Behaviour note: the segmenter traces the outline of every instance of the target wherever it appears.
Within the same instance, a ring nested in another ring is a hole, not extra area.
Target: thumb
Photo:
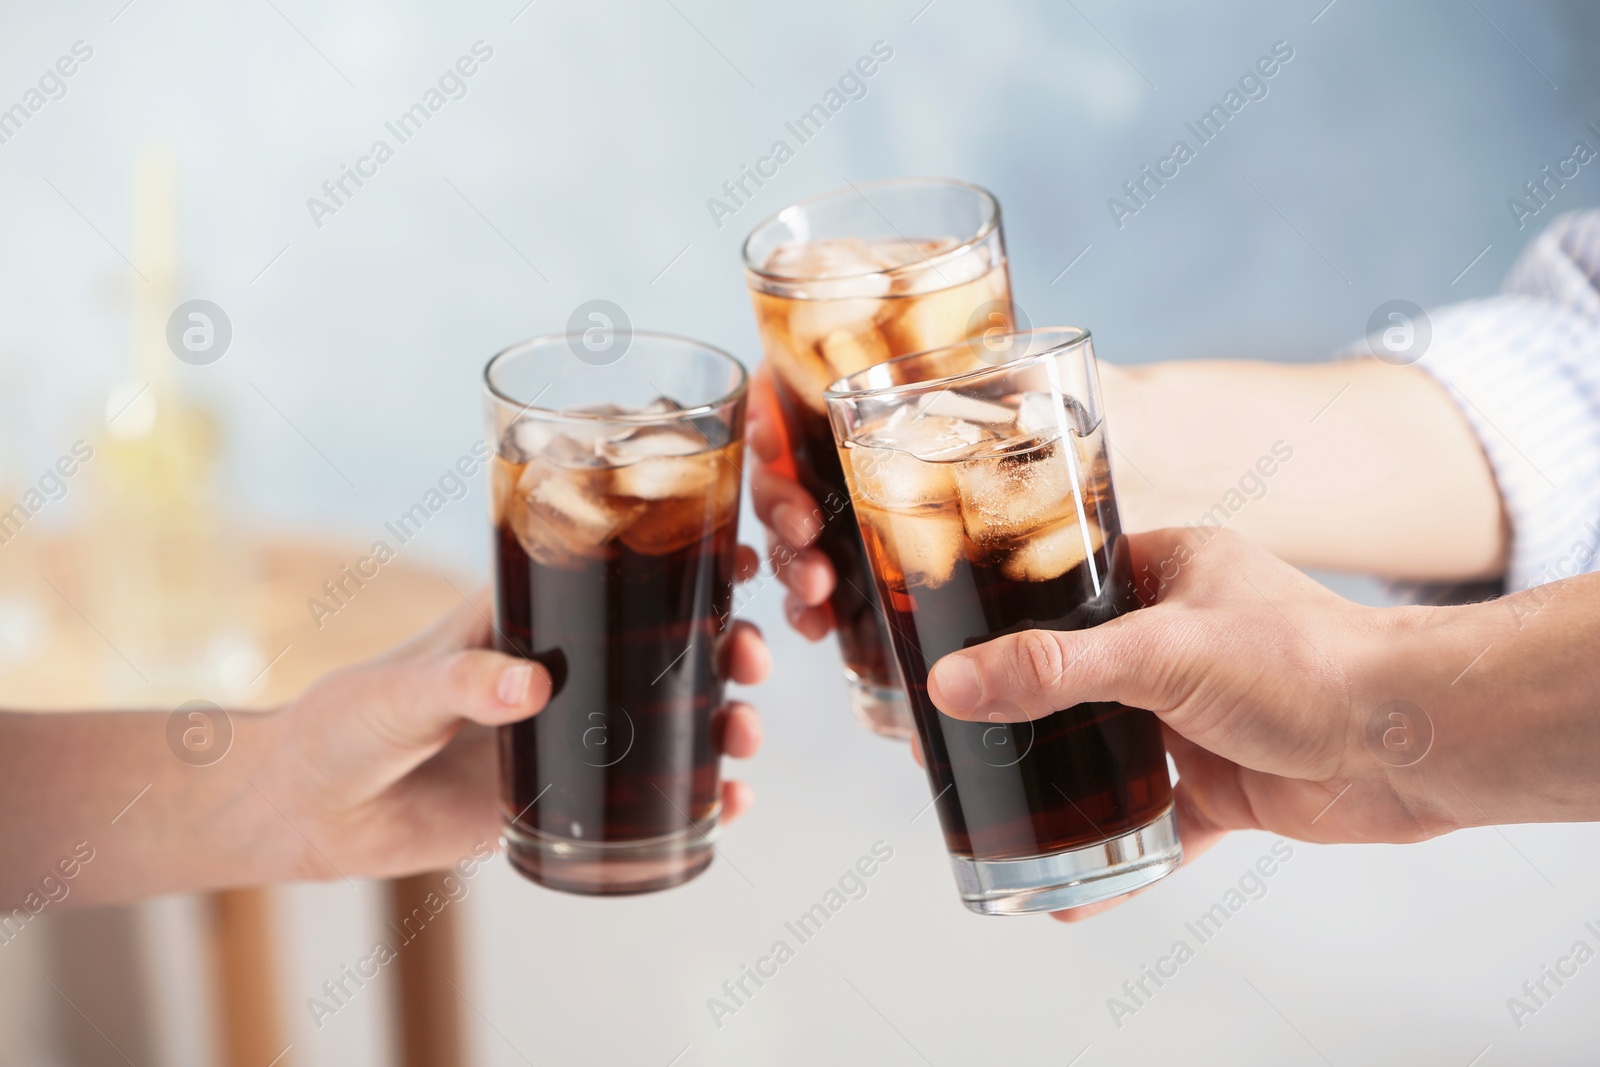
[[[366,665],[327,676],[296,702],[296,711],[319,725],[314,742],[318,761],[334,778],[350,783],[385,785],[409,772],[444,747],[466,719],[490,727],[518,721],[542,709],[551,696],[551,677],[542,665],[489,650],[469,649],[441,656]]]
[[[952,717],[976,721],[999,722],[1035,719],[1084,702],[1115,702],[1159,712],[1176,707],[1194,689],[1193,652],[1181,652],[1175,642],[1157,640],[1157,631],[1163,629],[1160,608],[1149,608],[1088,630],[1070,632],[1033,630],[1001,637],[943,658],[934,665],[929,677],[929,695],[940,709]]]
[[[1178,599],[1186,586],[1197,579],[1191,566],[1205,542],[1189,529],[1164,529],[1128,536],[1132,578],[1146,607],[1084,631],[1032,630],[1000,637],[940,659],[929,674],[929,695],[940,709],[953,717],[990,722],[1030,720],[1084,702],[1113,701],[1154,711],[1174,709],[1193,691],[1210,643],[1205,632],[1186,625],[1182,636],[1175,632],[1180,614],[1161,602]]]

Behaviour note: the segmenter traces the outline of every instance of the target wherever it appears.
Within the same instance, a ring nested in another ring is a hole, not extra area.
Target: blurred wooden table
[[[460,606],[473,586],[399,557],[389,562],[318,629],[306,602],[346,566],[367,553],[363,546],[284,538],[253,545],[244,554],[251,564],[244,593],[254,639],[271,666],[258,693],[232,706],[269,707],[284,702],[327,671],[375,656]],[[83,548],[74,539],[28,530],[27,556],[20,560],[14,543],[0,596],[31,601],[44,623],[44,641],[25,662],[0,663],[0,706],[22,710],[77,710],[120,705],[109,684],[108,658],[117,656],[85,614],[94,600],[84,588]],[[281,1055],[289,1042],[276,992],[279,988],[270,892],[251,888],[210,894],[210,939],[218,995],[218,1057],[232,1067],[289,1067],[294,1054]],[[430,925],[426,948],[401,954],[398,961],[397,1040],[405,1067],[454,1067],[466,1061],[454,982],[459,985],[460,934],[457,911],[449,908]],[[388,897],[391,916],[404,916],[436,882],[437,874],[390,882]]]

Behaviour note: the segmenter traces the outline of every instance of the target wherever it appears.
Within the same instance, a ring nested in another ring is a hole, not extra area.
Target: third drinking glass
[[[962,900],[974,912],[1009,914],[1076,907],[1128,892],[1169,874],[1182,861],[1160,724],[1153,713],[1113,703],[1084,703],[1026,721],[1015,708],[993,708],[982,722],[944,716],[927,696],[928,671],[941,657],[1000,636],[1030,629],[1079,630],[1140,607],[1111,481],[1093,349],[1087,331],[1064,328],[1005,335],[891,361],[855,374],[826,394],[839,450],[901,669],[907,679],[921,747]]]

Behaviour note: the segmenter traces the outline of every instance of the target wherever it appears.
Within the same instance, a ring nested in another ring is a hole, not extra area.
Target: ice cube
[[[1075,439],[1080,466],[1080,476],[1086,497],[1092,497],[1098,500],[1109,500],[1112,494],[1111,485],[1111,475],[1105,451],[1100,446],[1100,434]]]
[[[1030,537],[1014,550],[1001,565],[1002,575],[1013,581],[1046,581],[1057,577],[1083,562],[1089,555],[1099,550],[1103,542],[1103,535],[1099,527],[1091,523],[1088,527],[1081,526],[1075,516]]]
[[[693,443],[677,434],[658,434],[650,438],[669,438],[664,441],[655,441],[652,447],[666,449],[681,448],[685,451],[666,451],[640,457],[615,468],[611,485],[617,494],[650,501],[703,495],[721,475],[719,468],[732,463],[721,451],[707,449],[702,441],[699,450],[690,450]]]
[[[509,509],[515,497],[516,484],[520,478],[523,470],[522,464],[508,460],[503,456],[494,456],[491,465],[492,475],[490,488],[491,514],[496,524],[507,519]]]
[[[891,353],[883,336],[875,327],[857,331],[841,329],[831,332],[819,342],[819,348],[835,379],[847,377],[891,358]]]
[[[891,353],[874,323],[882,303],[874,299],[805,299],[783,302],[788,307],[782,308],[773,301],[761,324],[763,346],[789,390],[818,412],[825,412],[821,395],[834,381],[888,358]]]
[[[963,419],[920,414],[914,407],[900,407],[877,428],[863,432],[859,439],[874,446],[892,447],[926,460],[949,459],[971,450],[977,445],[998,440],[999,436],[993,426]]]
[[[668,415],[685,410],[683,405],[669,397],[659,396],[636,410],[639,414],[662,415]]]
[[[791,395],[820,417],[826,417],[826,405],[822,394],[836,379],[826,361],[811,349],[790,349],[783,356],[771,356],[771,363],[776,374]]]
[[[1073,466],[1057,442],[1026,441],[1010,443],[1005,451],[987,450],[983,456],[962,461],[955,465],[965,529],[974,542],[982,544],[1007,539],[1055,522],[1075,512]]]
[[[619,530],[626,520],[621,510],[607,507],[603,496],[592,491],[599,488],[598,479],[576,479],[563,472],[552,472],[528,485],[529,477],[536,470],[531,466],[526,471],[519,487],[524,487],[529,501],[548,510],[564,524],[584,536],[587,541],[603,541]]]
[[[1045,439],[1061,435],[1063,431],[1084,437],[1093,431],[1088,410],[1075,398],[1040,392],[1029,392],[1021,396],[1017,412],[1017,426],[1020,431]]]
[[[778,377],[790,393],[820,414],[826,414],[822,393],[831,382],[831,370],[823,358],[807,344],[799,344],[789,331],[788,316],[793,302],[755,292],[754,297],[762,348]]]
[[[621,536],[622,543],[637,553],[650,556],[663,556],[696,544],[717,527],[717,512],[710,501],[704,498],[684,497],[652,502],[640,517]]]
[[[910,243],[913,254],[903,257],[902,262],[914,268],[897,272],[894,282],[895,295],[913,295],[924,294],[963,285],[981,278],[988,270],[990,265],[988,249],[980,247],[945,259],[935,258],[958,246],[960,242],[953,238],[942,238]]]
[[[856,494],[874,504],[891,509],[907,509],[952,502],[957,494],[951,464],[926,462],[907,452],[892,448],[853,446],[847,450]]]
[[[697,491],[687,495],[671,495],[649,500],[621,536],[622,544],[643,555],[660,556],[694,545],[734,517],[738,507],[739,472],[716,452],[707,452],[695,457],[680,459],[662,459],[664,463],[693,466],[710,477]],[[616,471],[619,476],[645,464]]]
[[[606,443],[605,429],[600,426],[590,426],[573,425],[549,439],[537,458],[542,463],[570,470],[596,469],[607,465],[602,453]]]
[[[704,452],[692,457],[655,457],[617,468],[613,477],[613,486],[616,493],[645,500],[654,500],[696,495],[703,492],[716,478],[716,467],[721,460],[717,452]]]
[[[915,353],[958,343],[966,339],[969,333],[969,321],[976,307],[969,298],[956,291],[895,300],[888,309],[881,328],[894,352]]]
[[[895,265],[897,261],[876,243],[857,237],[839,238],[825,238],[781,244],[771,251],[763,268],[767,273],[787,278],[804,279],[825,279],[871,274]]]
[[[918,400],[918,413],[925,417],[942,417],[993,426],[1008,426],[1017,420],[1017,412],[1009,406],[947,389],[926,394]]]
[[[610,402],[603,402],[594,404],[579,406],[569,410],[585,414],[606,417],[622,416],[630,413],[629,409]]]
[[[866,255],[877,262],[882,270],[898,270],[902,268],[927,264],[932,258],[957,246],[961,242],[952,237],[910,239],[898,236],[868,240]]]
[[[621,429],[604,442],[599,454],[608,462],[618,466],[650,458],[691,455],[708,447],[707,442],[685,425],[646,425]]]
[[[511,423],[502,436],[501,453],[513,464],[522,464],[541,452],[558,431],[552,424],[532,419],[523,418]]]
[[[995,270],[974,279],[968,276],[968,270],[988,267],[987,258],[960,257],[956,263],[973,265],[959,269],[940,262],[938,271],[928,269],[909,280],[897,279],[897,283],[911,286],[915,292],[887,302],[888,312],[881,326],[893,350],[898,353],[917,352],[956,344],[987,329],[998,327],[1008,331],[1014,327],[1008,305],[1004,271]],[[974,315],[990,304],[988,315],[975,322]]]
[[[949,581],[965,551],[961,514],[953,507],[924,507],[913,512],[881,510],[873,507],[861,507],[856,510],[864,535],[872,544],[872,555],[890,571],[886,576],[892,586],[899,577],[907,587],[919,586],[935,588]]]
[[[1059,436],[1060,430],[1065,421],[1063,409],[1054,395],[1046,393],[1031,392],[1021,395],[1016,414],[1016,426],[1022,433],[1038,436],[1043,439]]]
[[[734,439],[733,427],[724,415],[712,412],[688,420],[682,424],[687,430],[705,443],[707,447],[720,449],[728,446]]]
[[[819,354],[823,354],[822,343],[835,335],[858,338],[855,343],[865,351],[872,351],[883,342],[881,337],[873,338],[877,333],[876,321],[883,307],[883,302],[870,296],[845,299],[810,299],[793,301],[790,310],[788,326],[793,343],[797,348],[814,347]],[[832,343],[837,346],[843,342],[836,338]]]
[[[509,520],[522,546],[533,559],[550,566],[574,566],[601,555],[605,545],[637,517],[644,505],[634,501],[618,501],[607,492],[610,472],[600,467],[576,469],[562,467],[541,456],[526,464],[515,488],[515,499],[508,503]]]

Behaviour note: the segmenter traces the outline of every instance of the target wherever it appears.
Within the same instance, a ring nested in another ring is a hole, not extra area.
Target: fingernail
[[[533,670],[530,664],[521,664],[505,669],[498,680],[497,695],[501,702],[511,707],[520,707],[526,700],[531,684]]]
[[[969,657],[957,654],[949,656],[939,662],[933,670],[932,674],[938,688],[939,704],[948,711],[958,711],[969,710],[977,705],[981,699],[982,689],[977,669]]]
[[[804,541],[796,539],[795,518],[795,508],[789,504],[780,504],[773,509],[772,516],[775,531],[787,543],[798,548]]]

